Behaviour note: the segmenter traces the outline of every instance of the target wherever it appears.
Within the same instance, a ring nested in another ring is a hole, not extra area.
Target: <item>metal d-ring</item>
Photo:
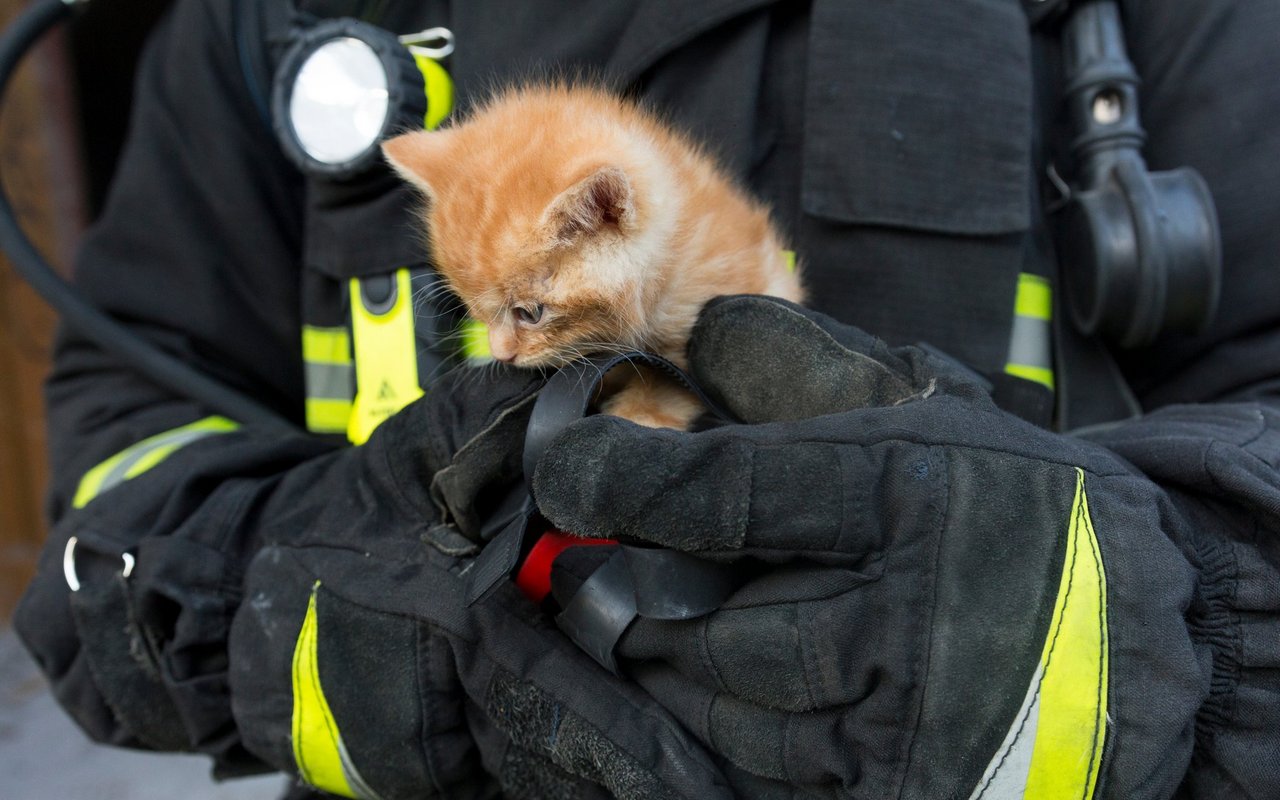
[[[435,27],[414,33],[400,36],[399,41],[409,49],[411,53],[436,60],[444,59],[454,51],[454,35],[450,29],[443,27]],[[439,43],[433,47],[428,47],[426,43]]]
[[[78,541],[77,537],[73,536],[68,539],[64,552],[63,565],[64,577],[68,586],[73,593],[79,591],[81,585],[76,572],[75,557],[75,552]],[[131,553],[123,552],[121,556],[123,566],[121,576],[126,579],[130,577],[135,565],[135,559]]]

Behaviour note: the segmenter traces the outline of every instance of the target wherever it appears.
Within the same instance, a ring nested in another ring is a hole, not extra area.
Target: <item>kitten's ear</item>
[[[606,166],[597,170],[557,196],[544,214],[544,220],[556,245],[568,245],[587,235],[610,229],[626,232],[634,226],[636,217],[634,188],[626,173],[618,167]]]
[[[450,150],[452,131],[447,129],[436,131],[416,130],[397,136],[382,143],[381,148],[386,160],[400,176],[429,196],[434,196],[434,185],[451,161]]]

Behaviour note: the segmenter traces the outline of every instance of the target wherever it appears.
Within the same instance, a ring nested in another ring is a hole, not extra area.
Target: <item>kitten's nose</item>
[[[489,336],[490,354],[497,361],[509,364],[513,362],[518,354],[514,338],[503,331],[490,329]]]

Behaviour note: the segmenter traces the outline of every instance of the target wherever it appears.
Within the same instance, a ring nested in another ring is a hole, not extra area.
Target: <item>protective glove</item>
[[[471,608],[464,603],[465,577],[478,546],[455,523],[476,518],[466,502],[519,473],[518,460],[492,442],[507,442],[542,382],[528,373],[502,369],[482,376],[472,371],[446,377],[423,398],[382,424],[350,463],[345,479],[350,488],[317,513],[291,515],[269,508],[264,516],[276,521],[247,573],[245,595],[230,639],[232,708],[247,747],[264,760],[339,796],[391,798],[449,797],[700,798],[729,796],[723,779],[701,747],[639,687],[605,673],[542,618],[537,609],[509,585]]]
[[[541,511],[558,527],[584,536],[633,538],[735,564],[753,575],[717,612],[693,621],[636,620],[618,643],[619,663],[721,758],[726,775],[742,797],[900,797],[1169,797],[1180,784],[1195,747],[1229,711],[1241,639],[1230,621],[1237,569],[1253,573],[1245,609],[1275,601],[1276,568],[1259,559],[1233,566],[1221,516],[1187,489],[1209,484],[1189,477],[1182,488],[1163,488],[1103,446],[1034,428],[997,408],[964,370],[915,348],[891,348],[858,330],[779,300],[739,296],[713,301],[701,316],[690,345],[690,367],[701,386],[748,424],[692,433],[643,428],[601,415],[574,424],[553,441],[537,466],[533,487]],[[1275,526],[1280,484],[1218,473],[1237,493],[1231,500]],[[1270,773],[1239,796],[1276,797]],[[1248,701],[1274,716],[1280,704],[1273,689]],[[1275,752],[1273,734],[1257,741],[1256,752]],[[1261,630],[1244,639],[1272,654]]]

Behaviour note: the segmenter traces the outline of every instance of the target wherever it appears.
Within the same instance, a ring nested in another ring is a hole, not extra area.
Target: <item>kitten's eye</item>
[[[517,321],[529,325],[537,325],[541,320],[543,315],[544,307],[541,303],[527,306],[517,306],[512,309],[512,313]]]

